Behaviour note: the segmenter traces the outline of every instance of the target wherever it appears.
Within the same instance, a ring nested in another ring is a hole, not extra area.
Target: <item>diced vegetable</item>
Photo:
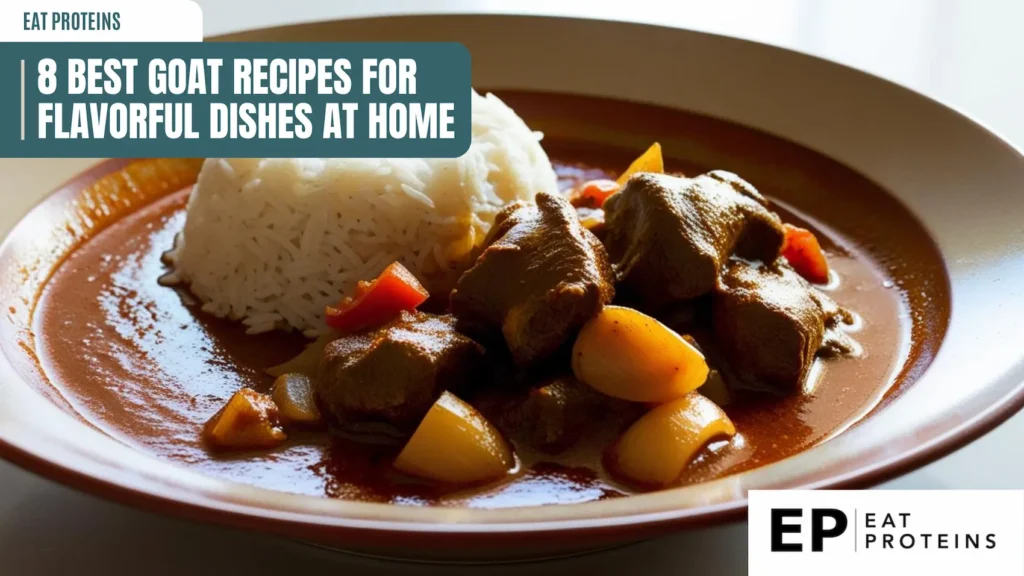
[[[451,242],[443,249],[443,253],[447,261],[451,263],[456,264],[470,257],[478,241],[482,239],[477,232],[477,228],[472,225],[466,225],[466,232],[459,238]]]
[[[812,283],[824,284],[828,282],[829,268],[823,252],[817,239],[813,233],[808,230],[788,224],[784,224],[785,233],[782,254],[799,274]]]
[[[395,467],[408,474],[437,481],[455,484],[476,483],[500,478],[507,474],[514,463],[513,453],[509,445],[494,426],[483,417],[478,411],[449,392],[444,392],[431,408],[395,461]]]
[[[285,374],[294,373],[303,374],[311,378],[315,378],[324,350],[329,343],[339,338],[339,334],[332,331],[319,337],[314,341],[308,344],[301,353],[284,363],[269,368],[265,371],[276,378]]]
[[[617,192],[620,188],[619,183],[613,180],[601,179],[588,181],[580,187],[573,191],[570,196],[570,202],[574,207],[581,208],[601,208],[608,197]]]
[[[272,398],[279,410],[281,418],[285,423],[312,424],[319,422],[321,416],[316,404],[312,381],[309,376],[298,373],[288,373],[280,376],[275,380],[272,391]]]
[[[631,401],[662,403],[680,398],[703,384],[708,377],[709,368],[702,353],[679,335],[653,318],[633,309],[616,306],[606,306],[600,313],[584,325],[575,341],[572,353],[572,368],[576,378],[607,395]]]
[[[681,398],[653,409],[632,425],[608,451],[608,463],[612,471],[638,484],[655,487],[666,486],[678,480],[686,466],[710,440],[718,437],[735,435],[735,427],[726,414],[715,404],[698,393],[694,392]]]
[[[352,332],[384,324],[395,317],[403,310],[411,311],[428,299],[429,293],[412,274],[397,261],[389,265],[373,282],[359,282],[355,298],[345,298],[336,306],[326,308],[326,321],[329,326],[337,330]]]
[[[720,371],[712,368],[705,383],[701,386],[699,390],[702,395],[721,407],[728,406],[731,402],[731,395],[728,387]]]
[[[626,171],[619,176],[616,183],[622,187],[630,178],[635,173],[641,172],[664,173],[664,165],[660,143],[654,142],[642,155],[632,162]]]
[[[603,209],[577,208],[577,216],[582,226],[587,229],[596,233],[605,223],[605,215]]]
[[[271,448],[281,443],[287,438],[280,426],[280,417],[278,408],[270,397],[248,388],[242,388],[231,397],[225,406],[208,421],[204,428],[204,437],[211,446],[218,449],[233,450]]]

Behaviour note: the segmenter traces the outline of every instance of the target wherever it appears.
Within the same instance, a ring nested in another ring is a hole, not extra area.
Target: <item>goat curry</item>
[[[326,331],[313,341],[295,332],[275,331],[252,335],[236,322],[207,315],[187,287],[160,283],[169,270],[162,257],[183,225],[188,190],[172,192],[125,214],[70,254],[46,286],[35,312],[40,359],[49,378],[80,413],[117,439],[207,473],[265,487],[306,494],[413,505],[511,506],[585,501],[711,480],[783,459],[839,433],[882,403],[888,391],[910,383],[938,344],[927,328],[944,324],[942,264],[921,226],[889,196],[852,172],[801,147],[723,122],[637,105],[546,94],[507,94],[526,118],[548,129],[545,145],[562,190],[506,205],[451,287],[438,293],[396,262],[325,312]],[[625,148],[573,136],[558,125],[615,110],[634,115],[650,134],[674,128],[686,131],[686,149],[653,146],[632,163]]]

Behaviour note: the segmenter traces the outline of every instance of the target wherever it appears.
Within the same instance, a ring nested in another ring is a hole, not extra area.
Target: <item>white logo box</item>
[[[897,575],[982,575],[987,576],[1024,575],[1024,491],[897,490],[833,491],[794,490],[790,491],[751,491],[749,495],[748,559],[750,576]]]

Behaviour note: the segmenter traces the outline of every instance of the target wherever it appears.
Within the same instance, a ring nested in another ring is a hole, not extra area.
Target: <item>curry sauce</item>
[[[296,355],[307,341],[297,333],[273,332],[248,336],[241,324],[204,314],[187,290],[162,286],[157,280],[169,271],[161,259],[183,225],[189,189],[181,189],[127,213],[73,251],[45,285],[34,315],[37,352],[46,375],[77,412],[113,437],[139,449],[212,475],[268,488],[311,495],[415,505],[441,504],[492,507],[577,502],[624,495],[635,491],[609,477],[602,465],[603,452],[619,431],[591,435],[555,457],[517,446],[516,471],[498,484],[457,489],[417,480],[396,472],[391,465],[403,442],[379,433],[332,435],[314,429],[291,434],[284,445],[268,451],[214,454],[204,446],[200,432],[204,423],[241,386],[267,391],[273,379],[263,371]],[[564,189],[593,178],[613,178],[636,152],[615,144],[623,132],[661,141],[669,156],[667,170],[691,175],[722,167],[742,175],[767,196],[782,220],[816,232],[837,278],[821,289],[844,308],[856,312],[852,334],[862,349],[853,357],[816,361],[801,394],[724,406],[738,433],[731,441],[713,442],[689,465],[681,481],[685,484],[713,479],[777,461],[823,441],[854,424],[912,381],[936,351],[948,316],[948,291],[940,257],[923,228],[901,205],[868,180],[819,154],[762,133],[709,118],[635,104],[551,94],[500,93],[532,126],[547,133],[544,143]]]

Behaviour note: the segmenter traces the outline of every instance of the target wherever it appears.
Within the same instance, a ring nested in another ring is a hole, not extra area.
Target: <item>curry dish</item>
[[[948,315],[944,270],[927,233],[902,206],[869,181],[826,158],[788,142],[725,122],[642,105],[562,95],[507,92],[500,94],[530,125],[545,130],[544,148],[557,175],[558,190],[503,205],[484,236],[472,243],[458,274],[442,283],[412,272],[401,262],[388,263],[325,311],[320,334],[275,329],[253,334],[237,321],[209,314],[186,282],[176,281],[168,255],[185,223],[190,188],[166,191],[159,181],[134,182],[155,191],[144,205],[124,207],[112,222],[70,253],[49,279],[36,305],[34,328],[40,364],[52,384],[85,419],[131,446],[209,474],[268,488],[319,496],[412,505],[511,506],[579,502],[708,481],[784,459],[844,431],[913,381],[935,352]],[[195,163],[176,167],[186,180],[195,179]]]

